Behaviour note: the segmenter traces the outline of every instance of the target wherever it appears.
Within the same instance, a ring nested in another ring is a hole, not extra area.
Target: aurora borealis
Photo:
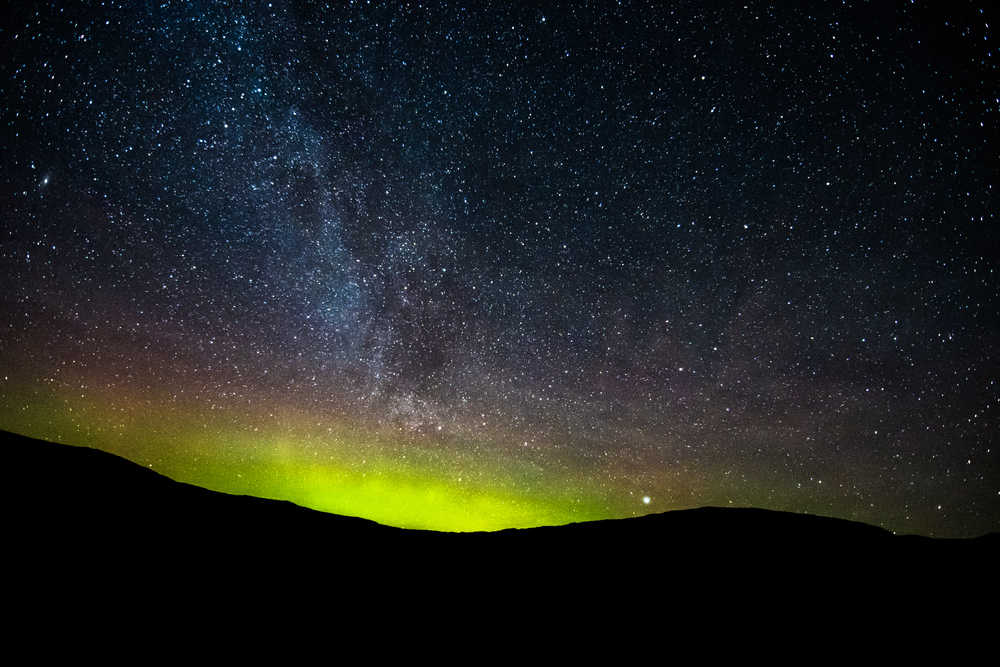
[[[685,3],[664,7],[644,3],[420,4],[195,2],[44,3],[4,19],[0,161],[0,428],[33,437],[105,449],[177,479],[219,490],[272,497],[398,526],[444,530],[489,530],[631,516],[706,505],[756,507],[853,519],[903,533],[972,538],[1000,526],[998,233],[996,223],[998,85],[993,27],[981,3]]]

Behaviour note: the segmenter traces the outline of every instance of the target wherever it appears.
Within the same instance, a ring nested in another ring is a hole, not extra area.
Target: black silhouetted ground
[[[14,552],[15,589],[25,591],[25,604],[43,614],[58,609],[87,617],[96,601],[113,601],[116,615],[171,603],[204,620],[220,609],[251,615],[277,613],[275,605],[317,604],[317,610],[294,610],[306,615],[348,612],[352,624],[361,619],[430,627],[440,622],[476,626],[481,619],[534,622],[559,617],[601,628],[654,630],[669,619],[738,613],[745,622],[759,623],[773,613],[809,625],[809,618],[876,619],[887,614],[920,620],[929,612],[944,620],[966,615],[988,621],[973,607],[996,595],[997,533],[973,540],[946,540],[894,535],[877,527],[835,519],[754,509],[701,508],[623,520],[491,533],[440,533],[389,528],[363,519],[324,514],[285,502],[227,495],[179,483],[106,452],[51,443],[3,432],[7,500],[7,552]]]

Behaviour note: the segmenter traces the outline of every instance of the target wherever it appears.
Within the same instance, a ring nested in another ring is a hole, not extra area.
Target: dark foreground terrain
[[[480,623],[545,623],[556,617],[569,620],[576,631],[635,628],[650,630],[673,618],[709,615],[733,622],[757,622],[777,612],[787,619],[832,618],[871,623],[886,616],[987,621],[996,602],[1000,534],[969,540],[946,540],[894,535],[877,527],[835,519],[751,509],[701,508],[623,520],[491,533],[450,534],[389,528],[366,520],[320,513],[285,502],[221,494],[174,481],[108,453],[50,443],[3,432],[7,553],[13,555],[9,587],[23,608],[87,620],[96,601],[116,609],[114,618],[134,623],[152,608],[162,611],[177,603],[182,614],[204,619],[215,613],[347,614],[351,621],[426,626]]]

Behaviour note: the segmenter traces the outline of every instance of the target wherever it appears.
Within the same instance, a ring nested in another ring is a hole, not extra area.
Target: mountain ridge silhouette
[[[498,593],[524,582],[569,594],[580,582],[609,582],[627,572],[644,579],[654,572],[681,571],[694,578],[725,578],[747,591],[796,590],[804,583],[831,591],[889,585],[920,571],[922,586],[953,571],[991,582],[1000,551],[1000,533],[962,541],[896,535],[875,526],[833,518],[749,508],[700,508],[622,519],[480,533],[444,533],[388,527],[366,519],[328,514],[283,501],[229,495],[181,483],[107,452],[47,442],[5,432],[2,437],[7,464],[8,532],[28,569],[60,561],[112,578],[139,577],[151,566],[170,582],[203,581],[205,563],[231,563],[221,579],[245,568],[284,572],[292,579],[306,576],[303,564],[314,563],[322,569],[351,572],[378,587],[415,593],[472,582]]]

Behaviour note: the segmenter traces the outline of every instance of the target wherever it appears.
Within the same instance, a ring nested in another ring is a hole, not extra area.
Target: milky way
[[[674,10],[632,2],[531,8],[302,3],[55,3],[4,19],[0,267],[0,427],[27,435],[112,451],[178,479],[226,491],[267,496],[407,527],[476,530],[631,516],[702,505],[752,506],[854,519],[906,533],[967,537],[997,530],[1000,520],[998,251],[996,209],[998,92],[993,28],[976,2],[929,10],[910,3],[685,3]]]

